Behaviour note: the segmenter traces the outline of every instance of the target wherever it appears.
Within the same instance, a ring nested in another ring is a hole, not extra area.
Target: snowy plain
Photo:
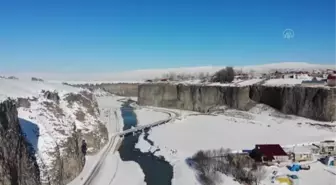
[[[109,83],[113,82],[118,83],[122,82],[126,83],[137,82],[142,82],[147,79],[150,79],[158,77],[162,77],[162,75],[170,73],[180,73],[193,75],[197,76],[201,73],[213,73],[227,66],[200,66],[198,67],[185,67],[177,68],[155,69],[147,69],[128,71],[121,72],[115,73],[87,73],[84,75],[81,73],[70,73],[66,74],[52,73],[9,73],[11,74],[2,73],[2,75],[10,76],[14,75],[22,79],[29,79],[33,76],[36,76],[45,80],[56,82],[64,82],[76,84],[83,83]],[[302,62],[280,62],[278,63],[274,63],[258,65],[250,66],[234,66],[234,70],[240,70],[244,72],[252,72],[256,74],[279,71],[309,71],[318,70],[335,69],[335,65],[314,64]]]
[[[63,85],[59,83],[33,81],[29,80],[21,80],[1,79],[0,77],[0,101],[4,100],[8,98],[14,98],[23,97],[21,98],[30,97],[34,97],[39,95],[42,89],[43,90],[50,91],[54,91],[56,90],[59,94],[61,96],[67,93],[77,93],[84,89],[82,89],[69,86]]]
[[[158,147],[160,150],[154,155],[162,156],[174,166],[174,172],[173,185],[192,184],[199,184],[196,179],[194,171],[185,163],[185,159],[191,156],[200,150],[217,149],[222,147],[234,150],[250,149],[254,148],[255,144],[274,144],[289,145],[313,142],[318,142],[327,139],[335,139],[335,127],[323,127],[310,126],[311,123],[323,125],[335,125],[335,122],[320,122],[296,116],[282,114],[271,108],[264,105],[258,105],[248,112],[233,110],[228,110],[222,115],[208,115],[186,114],[182,120],[177,120],[174,122],[157,127],[152,128],[149,135],[150,140],[154,141],[154,146],[150,146],[141,136],[136,147],[144,151],[155,151]],[[323,164],[312,164],[312,170],[303,172],[299,172],[304,185],[316,185],[316,183],[325,185],[334,184],[335,176],[327,172]],[[225,178],[223,184],[229,185],[238,183],[229,178]],[[269,179],[266,179],[263,183],[269,185]],[[290,172],[281,167],[279,171]],[[315,176],[315,181],[311,180]]]

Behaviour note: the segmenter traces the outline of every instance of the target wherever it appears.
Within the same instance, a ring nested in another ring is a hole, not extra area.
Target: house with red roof
[[[283,149],[279,144],[259,144],[255,146],[255,147],[250,153],[250,157],[254,159],[255,161],[260,162],[284,162],[289,161],[289,156]]]
[[[330,86],[336,86],[336,74],[335,73],[333,74],[329,74],[327,78],[327,85]]]

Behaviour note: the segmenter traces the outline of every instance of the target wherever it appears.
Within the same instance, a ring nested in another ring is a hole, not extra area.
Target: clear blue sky
[[[44,72],[99,71],[103,72],[135,69],[214,65],[250,65],[284,61],[293,62],[305,62],[331,64],[335,62],[335,0],[111,0],[107,1],[81,0],[42,0],[28,1],[7,0],[0,3],[0,71]],[[282,33],[287,27],[295,31],[295,39],[288,40],[284,39]]]

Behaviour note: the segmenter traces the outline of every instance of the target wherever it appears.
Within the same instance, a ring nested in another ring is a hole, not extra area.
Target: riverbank
[[[141,168],[145,176],[144,180],[147,185],[158,185],[156,184],[165,185],[171,185],[171,181],[173,173],[173,167],[167,162],[166,162],[164,158],[155,156],[151,151],[144,152],[134,147],[138,141],[138,137],[140,136],[140,133],[136,133],[134,134],[129,134],[125,136],[119,149],[120,156],[123,161],[133,161],[137,163]],[[129,129],[138,125],[137,115],[129,104],[130,103],[125,103],[121,108],[122,116],[124,121],[124,125],[123,130]],[[141,122],[146,121],[158,121],[158,119],[151,119],[141,120]],[[144,131],[145,133],[149,130],[145,129]],[[146,115],[145,118],[149,118]],[[152,141],[146,140],[152,143]],[[143,111],[139,111],[143,113]]]

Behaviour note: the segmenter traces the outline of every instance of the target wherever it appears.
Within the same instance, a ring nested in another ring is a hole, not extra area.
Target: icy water
[[[120,156],[123,161],[133,161],[139,164],[145,176],[145,181],[147,185],[171,185],[171,181],[173,177],[173,167],[162,157],[158,157],[153,154],[155,153],[148,152],[142,153],[139,149],[135,148],[135,146],[141,133],[136,133],[135,135],[129,134],[125,136],[121,145],[119,149]],[[123,130],[129,129],[132,127],[136,127],[137,121],[136,115],[133,111],[133,107],[129,106],[129,102],[123,105],[121,109],[124,125]],[[144,139],[152,145],[155,143],[148,139],[148,130],[145,130],[145,135]],[[132,176],[130,173],[130,178]]]

